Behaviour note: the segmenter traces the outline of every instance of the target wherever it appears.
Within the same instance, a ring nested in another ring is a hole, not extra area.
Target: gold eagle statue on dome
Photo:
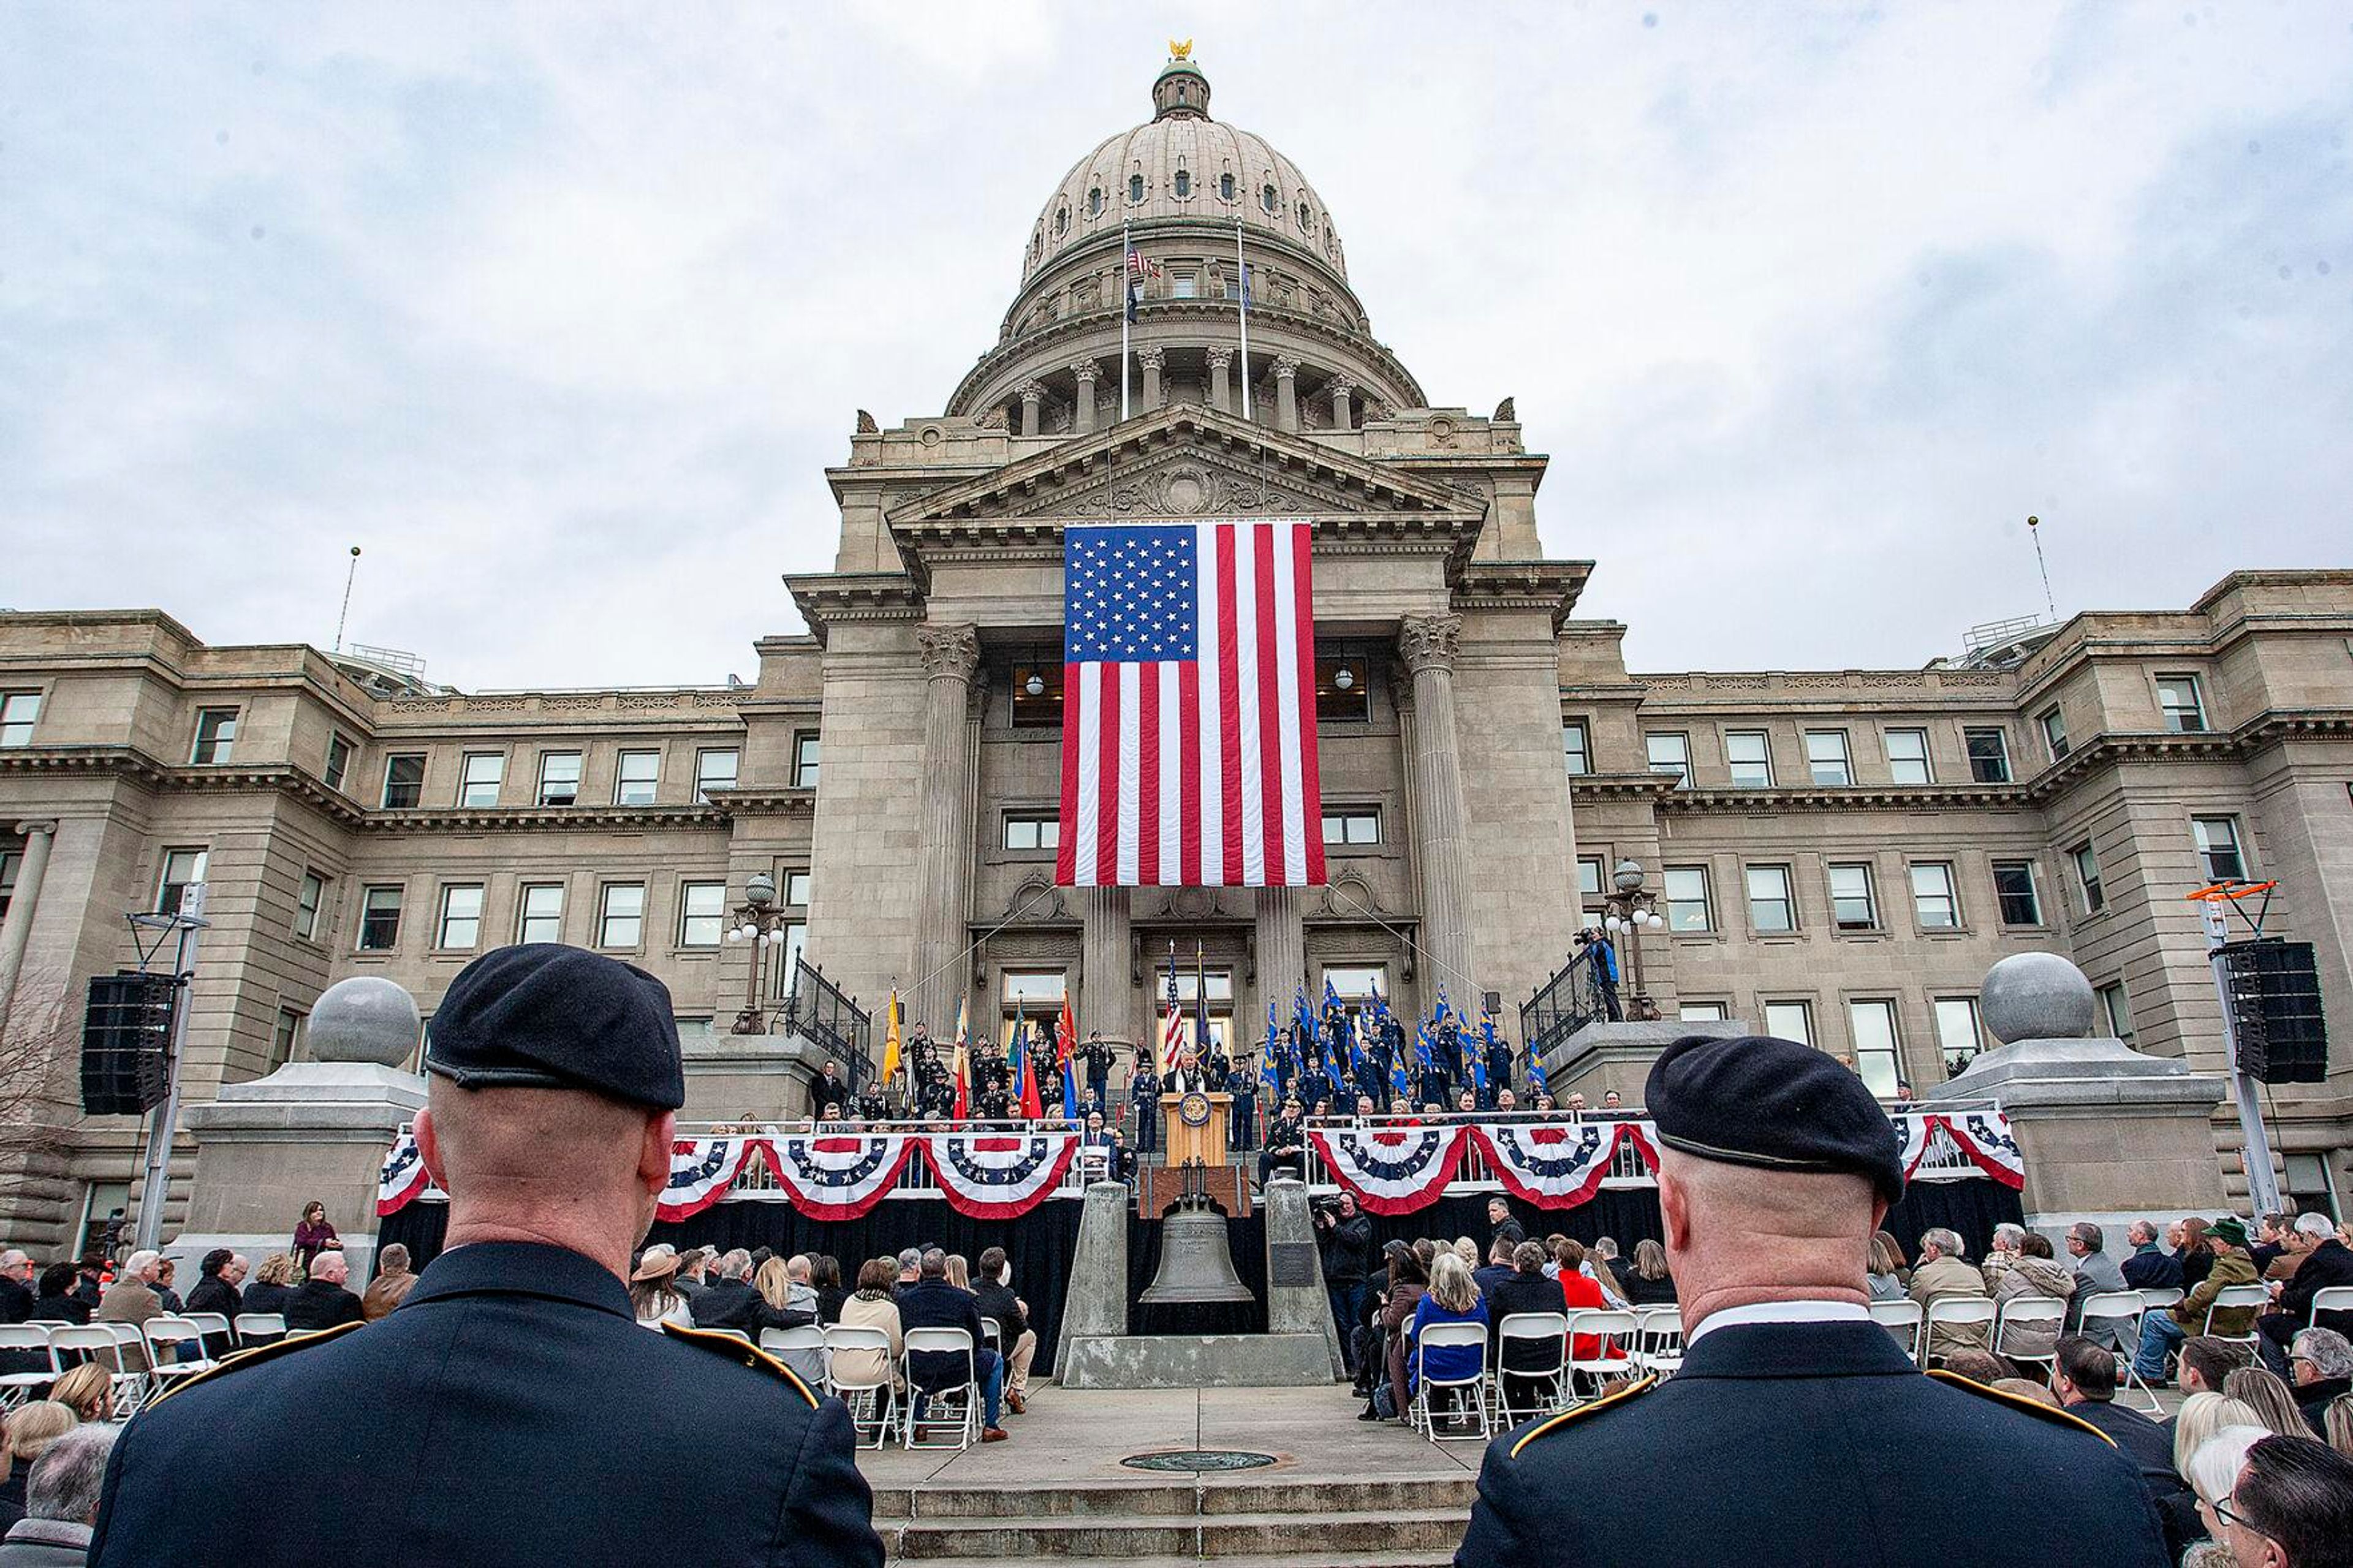
[[[1169,48],[1171,59],[1175,61],[1187,61],[1193,47],[1193,40],[1189,38],[1181,42],[1173,39],[1169,40]]]

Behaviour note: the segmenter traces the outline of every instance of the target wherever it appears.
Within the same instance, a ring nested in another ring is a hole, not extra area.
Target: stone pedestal
[[[1267,1184],[1262,1202],[1266,1229],[1269,1331],[1275,1336],[1314,1334],[1323,1338],[1328,1354],[1328,1376],[1335,1380],[1345,1375],[1345,1364],[1329,1300],[1321,1277],[1321,1251],[1315,1240],[1306,1186],[1300,1181],[1279,1178]]]
[[[1586,1026],[1549,1056],[1545,1064],[1548,1090],[1564,1102],[1571,1092],[1586,1094],[1588,1110],[1599,1110],[1604,1092],[1616,1089],[1627,1108],[1641,1107],[1651,1064],[1667,1046],[1684,1037],[1737,1037],[1757,1032],[1741,1020],[1699,1021],[1663,1019],[1645,1022],[1601,1022]]]

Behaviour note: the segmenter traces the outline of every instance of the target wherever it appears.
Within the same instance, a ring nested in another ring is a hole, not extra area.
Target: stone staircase
[[[1003,1568],[1098,1561],[1146,1568],[1213,1561],[1230,1568],[1439,1568],[1452,1562],[1475,1497],[1475,1479],[1467,1472],[1419,1480],[1290,1480],[1261,1471],[1258,1477],[1177,1478],[1034,1488],[877,1488],[873,1520],[894,1563],[990,1561]]]

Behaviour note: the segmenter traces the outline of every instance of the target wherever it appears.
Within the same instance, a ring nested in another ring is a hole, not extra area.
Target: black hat
[[[1768,1037],[1688,1036],[1669,1046],[1655,1061],[1649,1077],[1645,1102],[1661,1144],[1700,1158],[1767,1169],[1812,1173],[1848,1172],[1866,1176],[1891,1205],[1903,1198],[1904,1174],[1894,1126],[1857,1074],[1812,1047]]]
[[[424,1067],[465,1089],[513,1086],[589,1089],[621,1101],[674,1110],[684,1103],[681,1050],[669,991],[658,979],[634,967],[582,949],[551,942],[498,948],[470,963],[453,981],[430,1022]]]

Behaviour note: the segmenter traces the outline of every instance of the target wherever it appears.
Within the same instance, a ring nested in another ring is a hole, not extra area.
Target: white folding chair
[[[233,1320],[231,1326],[240,1349],[276,1342],[284,1338],[288,1331],[282,1313],[238,1313]]]
[[[1919,1303],[1909,1300],[1871,1301],[1866,1310],[1872,1321],[1885,1329],[1916,1367],[1924,1363],[1925,1312]]]
[[[1580,1373],[1592,1381],[1597,1394],[1605,1379],[1628,1375],[1636,1370],[1630,1355],[1638,1331],[1638,1320],[1631,1310],[1587,1309],[1568,1313],[1568,1388],[1571,1403],[1583,1400],[1577,1384]],[[1591,1340],[1588,1354],[1578,1354],[1577,1342],[1581,1339]]]
[[[215,1363],[206,1353],[199,1326],[184,1317],[166,1315],[149,1320],[142,1327],[152,1375],[159,1386],[171,1380],[210,1370]]]
[[[227,1315],[215,1312],[184,1312],[181,1316],[195,1326],[206,1338],[208,1350],[212,1348],[216,1340],[226,1345],[233,1342],[230,1321]]]
[[[1636,1309],[1637,1332],[1631,1358],[1642,1372],[1670,1377],[1682,1365],[1683,1352],[1682,1321],[1678,1307],[1662,1305]]]
[[[2260,1283],[2222,1287],[2210,1303],[2201,1330],[2202,1334],[2232,1342],[2255,1346],[2259,1341],[2253,1317],[2242,1333],[2215,1336],[2212,1326],[2214,1316],[2218,1311],[2237,1309],[2260,1309],[2269,1301],[2269,1294],[2265,1286]]]
[[[2328,1312],[2353,1313],[2353,1285],[2323,1288],[2315,1293],[2311,1301],[2311,1323],[2318,1324],[2322,1314]]]
[[[117,1350],[115,1392],[117,1420],[126,1420],[142,1406],[153,1388],[152,1360],[140,1325],[125,1321],[110,1321],[103,1325],[114,1336]],[[148,1364],[143,1368],[134,1368],[128,1352],[136,1351],[138,1361]]]
[[[968,1447],[977,1439],[982,1417],[981,1393],[977,1381],[976,1347],[966,1329],[927,1327],[906,1330],[902,1337],[903,1360],[909,1370],[911,1409],[904,1428],[904,1448]],[[941,1389],[916,1390],[912,1369],[916,1353],[961,1355],[965,1365],[962,1381]],[[953,1444],[924,1441],[921,1434],[953,1423],[956,1436]],[[914,1414],[919,1401],[930,1407],[925,1417]]]
[[[1420,1331],[1414,1348],[1416,1426],[1432,1441],[1463,1440],[1473,1436],[1483,1442],[1493,1434],[1493,1414],[1487,1400],[1486,1364],[1488,1343],[1486,1325],[1475,1322],[1433,1322]],[[1449,1418],[1435,1408],[1430,1397],[1433,1388],[1457,1390],[1475,1404],[1477,1427],[1475,1433],[1465,1431],[1448,1436],[1439,1432],[1439,1421],[1451,1418],[1459,1425],[1467,1425],[1466,1413],[1458,1408]],[[1427,1372],[1427,1355],[1431,1349],[1476,1349],[1477,1363],[1467,1376],[1434,1378]]]
[[[2148,1310],[2139,1292],[2128,1289],[2096,1293],[2082,1299],[2079,1324],[2083,1332],[2097,1340],[2102,1333],[2112,1333],[2125,1342],[2117,1356],[2119,1386],[2127,1389],[2137,1386],[2148,1402],[2148,1411],[2153,1416],[2162,1414],[2162,1403],[2135,1370],[2141,1319]],[[2106,1324],[2108,1328],[2094,1331],[2094,1324]]]
[[[2066,1302],[2060,1298],[2042,1296],[2018,1296],[1998,1305],[1999,1311],[1991,1346],[1994,1352],[2013,1362],[2044,1363],[2055,1363],[2055,1340],[2064,1328]],[[2046,1331],[2051,1334],[2053,1347],[2039,1353],[2019,1349],[2018,1335]]]
[[[33,1391],[52,1383],[61,1372],[51,1342],[50,1331],[45,1326],[29,1323],[18,1325],[0,1325],[0,1364],[7,1364],[27,1357],[36,1363],[20,1370],[0,1372],[0,1411],[11,1410],[31,1397]]]
[[[50,1331],[50,1345],[60,1367],[93,1362],[108,1370],[116,1419],[126,1419],[139,1405],[145,1373],[127,1368],[121,1353],[125,1341],[114,1330],[127,1329],[135,1336],[136,1331],[126,1324],[72,1325]]]
[[[2137,1290],[2146,1308],[2150,1310],[2168,1308],[2178,1304],[2184,1299],[2186,1292],[2180,1288],[2165,1287],[2161,1288],[2142,1288]]]
[[[712,1332],[734,1338],[748,1345],[754,1342],[750,1334],[744,1331],[732,1328],[720,1328],[703,1331]]]
[[[1958,1336],[1970,1348],[1987,1348],[1998,1312],[1998,1305],[1990,1297],[1947,1296],[1933,1299],[1927,1305],[1924,1325],[1924,1346],[1928,1361],[1941,1362],[1943,1353],[1939,1349],[1936,1332],[1939,1328],[1977,1329],[1984,1331],[1978,1334]]]
[[[826,1340],[824,1328],[813,1324],[788,1328],[765,1328],[759,1333],[759,1348],[780,1358],[813,1389],[822,1390],[827,1381]]]
[[[848,1405],[859,1445],[879,1449],[886,1445],[903,1415],[892,1372],[889,1331],[881,1327],[835,1325],[822,1330],[827,1351],[827,1389]],[[844,1352],[871,1352],[879,1371],[873,1381],[841,1377]],[[870,1446],[864,1437],[871,1426],[874,1440]]]
[[[1507,1315],[1497,1327],[1497,1352],[1494,1373],[1500,1417],[1505,1426],[1543,1415],[1566,1405],[1567,1348],[1567,1314],[1558,1312],[1525,1312]],[[1549,1393],[1522,1415],[1513,1404],[1510,1380],[1528,1384],[1542,1380]],[[1538,1342],[1546,1348],[1541,1362],[1518,1370],[1511,1367],[1510,1342]]]

